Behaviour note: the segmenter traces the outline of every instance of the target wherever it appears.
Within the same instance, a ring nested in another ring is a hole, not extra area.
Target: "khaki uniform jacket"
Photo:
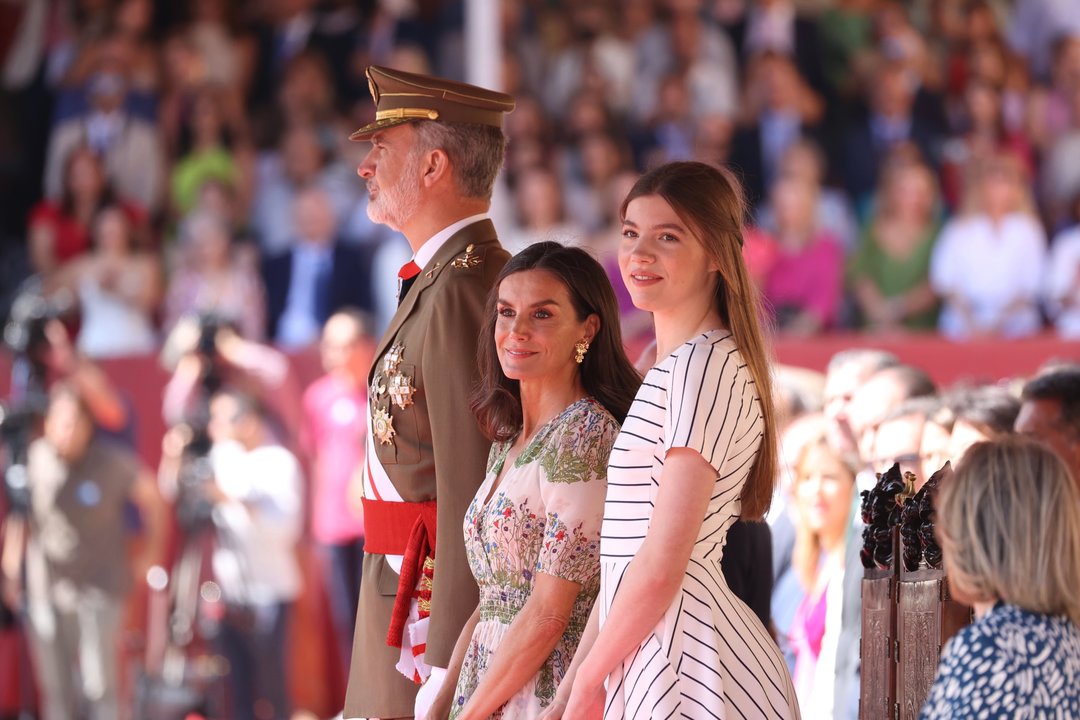
[[[377,348],[368,383],[383,381],[384,357],[392,347],[403,347],[395,374],[413,378],[412,404],[404,408],[369,396],[369,412],[388,405],[394,432],[390,445],[373,438],[378,458],[403,501],[419,502],[437,499],[437,543],[429,628],[425,659],[429,665],[446,667],[462,627],[478,603],[478,588],[467,562],[462,526],[466,510],[484,478],[490,443],[480,432],[468,402],[478,378],[476,355],[486,298],[510,255],[499,245],[493,224],[486,220],[467,226],[451,237],[436,253],[409,290]],[[411,717],[417,686],[395,669],[401,651],[385,644],[399,577],[383,555],[366,554],[344,717],[382,718]]]

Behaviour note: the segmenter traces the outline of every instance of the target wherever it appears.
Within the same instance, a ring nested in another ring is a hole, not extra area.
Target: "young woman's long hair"
[[[540,242],[529,246],[510,259],[501,272],[487,300],[485,319],[478,345],[479,384],[473,395],[471,406],[481,429],[489,439],[501,442],[513,438],[521,428],[522,418],[519,384],[505,375],[499,361],[494,336],[497,315],[496,311],[499,288],[504,279],[518,272],[542,269],[557,278],[567,290],[579,322],[595,313],[601,324],[579,368],[583,388],[607,409],[620,424],[624,421],[642,380],[625,354],[622,342],[617,301],[607,276],[598,262],[585,251],[553,242]]]
[[[745,204],[739,182],[729,171],[699,162],[671,162],[642,175],[620,207],[623,218],[630,202],[638,197],[657,196],[665,200],[688,227],[719,267],[719,278],[715,299],[717,310],[744,359],[755,382],[764,425],[763,437],[756,460],[741,495],[742,518],[760,519],[770,506],[777,475],[777,432],[768,349],[762,324],[767,316],[760,293],[750,277],[742,255]]]

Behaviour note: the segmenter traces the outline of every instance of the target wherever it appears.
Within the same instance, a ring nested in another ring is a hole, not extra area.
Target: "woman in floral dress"
[[[551,700],[569,665],[599,589],[599,537],[605,499],[608,455],[640,380],[623,352],[615,297],[601,266],[582,250],[547,242],[531,245],[506,264],[489,304],[490,318],[480,342],[481,384],[472,403],[480,425],[493,440],[485,481],[465,514],[464,534],[471,567],[480,587],[480,603],[459,639],[443,685],[432,708],[430,718],[536,718]]]

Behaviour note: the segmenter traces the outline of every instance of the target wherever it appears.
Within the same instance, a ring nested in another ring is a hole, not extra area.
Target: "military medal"
[[[373,413],[372,418],[373,430],[380,443],[386,445],[392,445],[395,433],[392,416],[383,408],[376,408]]]
[[[453,260],[450,267],[461,269],[474,267],[482,263],[482,259],[478,255],[472,254],[475,246],[469,243],[465,250],[465,254]]]
[[[383,357],[383,376],[389,376],[395,373],[403,358],[404,346],[400,343],[394,343]]]
[[[413,404],[412,397],[416,390],[413,386],[411,378],[402,374],[398,374],[391,378],[389,382],[389,394],[393,403],[403,410]]]

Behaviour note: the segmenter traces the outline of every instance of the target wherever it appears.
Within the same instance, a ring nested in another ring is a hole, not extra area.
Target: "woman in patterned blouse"
[[[506,263],[488,303],[488,319],[478,346],[481,382],[472,404],[481,428],[493,441],[486,476],[464,517],[465,543],[470,565],[480,589],[480,603],[463,630],[428,719],[536,718],[551,701],[572,659],[600,586],[599,537],[605,499],[608,455],[641,380],[623,352],[616,299],[602,267],[586,251],[543,241],[526,248]]]
[[[977,619],[948,642],[921,718],[1080,718],[1080,490],[1063,461],[1047,447],[1034,440],[1017,436],[973,445],[959,462],[954,477],[943,484],[937,502],[937,528],[953,596],[974,606]]]

